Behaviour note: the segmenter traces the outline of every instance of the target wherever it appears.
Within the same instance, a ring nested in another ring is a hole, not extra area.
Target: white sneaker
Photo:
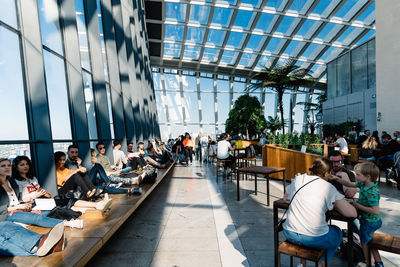
[[[67,227],[81,229],[83,228],[83,220],[75,219],[76,220],[64,221],[64,226],[69,226]]]
[[[117,184],[113,183],[109,185],[109,187],[113,187],[118,188],[122,186],[124,184],[121,182]]]
[[[142,194],[142,188],[138,187],[139,188],[131,188],[130,190],[130,194],[132,195],[136,194],[138,195]]]
[[[102,201],[96,203],[96,207],[94,207],[98,210],[102,210],[104,212],[109,208],[112,202],[112,199],[109,199],[108,196],[106,200],[106,196]]]

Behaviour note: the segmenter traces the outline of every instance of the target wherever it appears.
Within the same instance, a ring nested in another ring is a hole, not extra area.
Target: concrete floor
[[[141,206],[114,235],[89,263],[88,266],[210,266],[274,266],[273,251],[273,236],[272,207],[266,207],[266,189],[265,182],[261,179],[258,187],[259,193],[254,195],[254,181],[241,181],[241,202],[236,201],[236,182],[215,183],[215,165],[195,163],[188,167],[177,165],[171,179],[164,180]],[[390,187],[383,183],[380,187],[382,192],[381,207],[383,222],[381,232],[398,235],[400,228],[400,211],[398,192],[394,187]],[[272,201],[283,196],[282,183],[274,180],[271,184],[271,206]],[[385,266],[400,266],[400,257],[383,252]],[[348,266],[338,253],[330,262],[329,266]],[[289,258],[282,255],[282,266],[289,266]]]

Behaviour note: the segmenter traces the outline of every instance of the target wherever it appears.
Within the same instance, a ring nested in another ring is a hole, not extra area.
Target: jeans
[[[17,222],[21,223],[34,225],[42,227],[51,228],[58,224],[59,223],[64,221],[61,220],[52,218],[41,215],[36,213],[30,212],[24,212],[20,211],[22,212],[14,212],[12,216],[8,216],[6,220],[10,222]]]
[[[339,227],[331,225],[329,227],[329,231],[327,234],[320,236],[309,236],[297,233],[284,229],[283,232],[288,241],[294,244],[312,248],[327,249],[327,254],[328,262],[332,258],[339,246],[342,241],[342,232]]]
[[[88,175],[81,175],[77,173],[75,173],[68,179],[62,187],[57,190],[60,195],[64,195],[71,190],[75,190],[79,186],[81,189],[83,194],[85,194],[93,189],[94,189],[94,187]]]
[[[97,186],[98,182],[96,182],[96,178],[100,178],[100,183],[104,183],[109,184],[111,181],[108,177],[104,169],[100,164],[96,163],[94,165],[89,172],[89,175],[90,179],[95,186],[96,184]]]
[[[128,172],[132,171],[132,167],[128,167],[121,169],[121,171],[119,172],[124,173],[130,173]]]
[[[23,227],[14,223],[7,221],[2,221],[0,224],[0,255],[7,256],[32,256],[36,255],[36,252],[32,252],[32,249],[38,244],[40,239],[41,239],[42,235],[38,234]],[[22,213],[21,211],[17,213]]]

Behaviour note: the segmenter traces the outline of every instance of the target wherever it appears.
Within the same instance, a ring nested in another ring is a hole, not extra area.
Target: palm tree
[[[311,71],[300,67],[295,64],[295,60],[292,59],[287,61],[282,65],[277,64],[277,65],[270,67],[264,67],[263,71],[254,75],[252,79],[258,81],[254,84],[251,84],[247,90],[253,90],[262,89],[266,87],[269,87],[276,91],[278,95],[278,108],[280,112],[280,116],[283,134],[285,133],[284,127],[283,106],[283,95],[286,89],[293,89],[297,87],[302,87],[322,89],[326,89],[326,84],[318,82],[317,79],[311,76]]]
[[[310,132],[312,136],[314,133],[316,126],[320,123],[316,121],[315,122],[314,115],[319,113],[322,114],[323,108],[323,102],[325,102],[327,98],[325,93],[321,95],[320,95],[316,98],[317,102],[318,103],[312,103],[311,101],[307,102],[299,102],[295,104],[298,105],[303,105],[304,107],[304,111],[306,114],[307,123],[310,128]]]
[[[271,133],[275,135],[275,132],[278,130],[282,129],[282,125],[280,120],[278,116],[272,117],[273,116],[268,116],[268,120],[266,122],[266,129],[270,130]]]

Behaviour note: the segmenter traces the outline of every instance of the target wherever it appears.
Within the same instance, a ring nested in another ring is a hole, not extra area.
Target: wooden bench
[[[389,252],[391,253],[400,254],[400,237],[379,233],[374,233],[372,240],[368,243],[369,249],[375,249]],[[372,260],[371,258],[370,261]]]
[[[319,260],[325,255],[325,266],[327,266],[327,262],[326,251],[325,249],[316,249],[308,248],[291,243],[287,241],[285,241],[279,245],[278,250],[279,254],[278,259],[278,267],[280,267],[281,266],[280,255],[282,253],[290,256],[290,266],[293,267],[293,257],[296,257],[315,262],[315,266],[317,267],[318,265]]]
[[[65,250],[61,252],[53,253],[45,257],[30,256],[4,257],[0,256],[0,266],[84,266],[102,247],[144,201],[158,185],[164,179],[171,176],[176,161],[167,169],[158,170],[158,176],[157,180],[154,184],[142,186],[143,191],[142,195],[129,196],[122,194],[114,194],[109,196],[113,199],[110,212],[105,216],[97,216],[95,210],[93,215],[85,214],[81,216],[84,218],[84,229],[72,229],[67,227],[65,231],[67,242]],[[41,234],[47,233],[50,228],[34,227],[30,227],[30,229]]]

